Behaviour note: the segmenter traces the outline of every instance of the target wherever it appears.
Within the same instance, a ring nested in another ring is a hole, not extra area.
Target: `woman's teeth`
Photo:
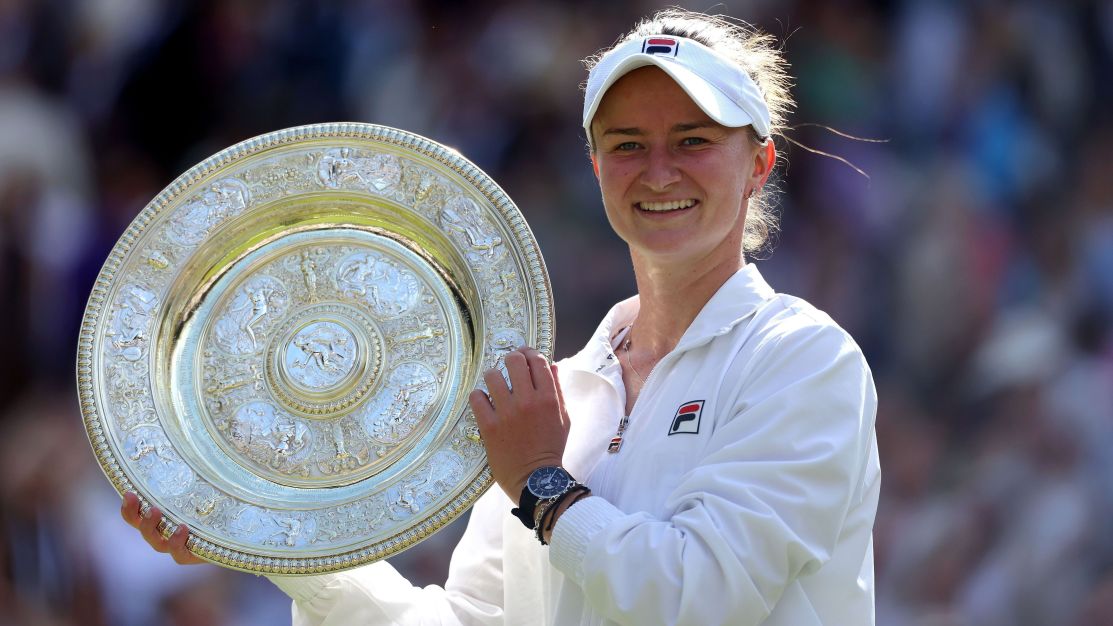
[[[641,210],[657,212],[663,212],[689,208],[695,205],[696,201],[692,199],[663,202],[641,202],[637,205]]]

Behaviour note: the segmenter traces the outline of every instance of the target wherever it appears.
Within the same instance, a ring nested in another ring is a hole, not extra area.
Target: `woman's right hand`
[[[196,556],[186,547],[186,543],[189,538],[189,528],[184,524],[180,524],[176,531],[168,539],[163,537],[159,529],[159,525],[162,519],[162,513],[158,508],[150,506],[146,515],[142,514],[138,497],[132,491],[124,494],[121,509],[122,516],[127,523],[140,531],[143,537],[156,551],[170,554],[178,564],[198,564],[206,562]]]

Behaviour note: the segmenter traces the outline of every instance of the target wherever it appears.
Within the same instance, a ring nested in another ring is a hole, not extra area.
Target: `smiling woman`
[[[582,119],[608,220],[629,247],[639,294],[614,305],[580,353],[555,365],[528,345],[504,355],[505,372],[492,368],[469,398],[497,488],[479,499],[455,553],[445,587],[416,588],[384,562],[323,576],[270,578],[293,598],[296,624],[716,624],[781,626],[868,625],[874,622],[872,529],[877,507],[880,471],[874,434],[876,399],[872,375],[856,343],[830,317],[798,298],[776,293],[744,255],[762,246],[773,224],[760,195],[777,159],[773,143],[790,105],[783,62],[768,37],[719,18],[673,10],[650,18],[590,64]],[[184,535],[166,542],[129,498],[123,513],[157,548],[188,561]]]

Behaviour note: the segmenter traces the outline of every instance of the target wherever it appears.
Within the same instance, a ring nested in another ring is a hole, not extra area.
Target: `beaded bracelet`
[[[554,500],[542,511],[535,528],[536,536],[541,545],[548,545],[544,538],[544,532],[552,530],[555,523],[554,517],[562,502],[571,495],[575,494],[576,496],[569,505],[569,508],[592,491],[585,485],[577,484]]]

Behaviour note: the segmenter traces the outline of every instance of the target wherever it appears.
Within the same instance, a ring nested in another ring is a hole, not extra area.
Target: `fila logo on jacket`
[[[683,403],[677,410],[672,420],[668,435],[683,434],[698,434],[700,425],[700,420],[704,404],[704,400],[696,400]]]

